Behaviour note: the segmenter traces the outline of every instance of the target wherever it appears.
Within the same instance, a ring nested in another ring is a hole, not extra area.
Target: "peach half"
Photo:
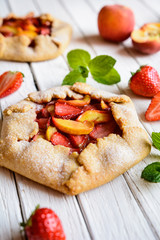
[[[152,54],[158,52],[160,49],[160,23],[150,23],[143,25],[140,29],[136,30],[134,30],[131,34],[132,41],[133,45],[139,52],[147,54]]]

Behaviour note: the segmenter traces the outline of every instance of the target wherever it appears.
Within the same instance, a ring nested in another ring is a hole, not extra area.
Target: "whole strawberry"
[[[48,208],[39,208],[38,209],[39,205],[32,214],[28,220],[26,224],[22,224],[20,225],[24,227],[27,237],[28,237],[28,240],[64,240],[66,239],[61,222],[59,218],[55,213],[55,212]]]
[[[21,85],[22,84],[24,75],[20,72],[16,72],[8,71],[6,72],[1,75],[0,76],[0,98],[6,97],[7,96],[11,94],[17,90],[18,90]]]
[[[153,67],[145,65],[146,66],[142,66],[134,73],[132,73],[132,76],[130,80],[129,85],[132,91],[136,94],[142,96],[148,97],[152,97],[160,91],[160,78],[157,71]]]

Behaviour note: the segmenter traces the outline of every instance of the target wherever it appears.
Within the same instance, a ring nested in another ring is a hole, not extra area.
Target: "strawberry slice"
[[[90,105],[91,104],[84,106],[83,110],[84,112],[90,110],[101,110],[101,108],[100,104],[94,104]]]
[[[22,84],[24,75],[20,72],[14,72],[8,71],[4,73],[0,76],[0,98],[6,97],[7,96],[11,94],[17,90],[18,90],[21,85]]]
[[[55,132],[52,136],[50,141],[51,141],[53,145],[61,145],[67,147],[71,147],[71,144],[68,138],[62,134],[58,132]]]
[[[50,29],[47,27],[40,27],[39,30],[39,34],[44,35],[49,35],[50,33]]]
[[[55,105],[55,113],[56,115],[61,117],[70,118],[70,119],[77,116],[78,115],[83,111],[78,107],[76,106],[72,106],[68,104],[61,102],[56,102]]]
[[[37,121],[35,122],[38,122],[39,128],[42,129],[46,129],[47,128],[49,119],[47,118],[40,118],[35,120]]]
[[[75,148],[81,148],[85,147],[88,141],[88,135],[69,135],[69,140],[70,138],[71,142]]]
[[[106,137],[110,134],[113,133],[116,128],[116,123],[113,121],[111,121],[107,123],[103,123],[95,125],[95,126],[93,130],[93,131],[88,135],[94,139]]]
[[[150,104],[145,114],[145,116],[146,120],[151,121],[155,121],[160,120],[160,92],[158,92],[152,99]]]
[[[41,110],[41,114],[43,118],[46,118],[50,117],[50,113],[48,112],[47,108],[42,108]]]

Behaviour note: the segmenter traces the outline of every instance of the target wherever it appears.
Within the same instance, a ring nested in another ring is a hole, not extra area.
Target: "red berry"
[[[17,90],[18,90],[21,85],[23,81],[23,74],[20,72],[14,72],[8,71],[4,73],[0,76],[0,98],[6,97],[7,96],[11,94]]]
[[[131,77],[129,85],[131,89],[135,94],[147,97],[152,97],[160,91],[160,78],[157,71],[152,67],[150,66],[141,66],[139,70],[134,74]]]
[[[61,101],[55,103],[55,114],[58,116],[62,117],[69,118],[69,119],[75,117],[81,113],[82,112],[81,108],[77,107],[78,106],[74,106],[64,103],[66,102],[59,102]]]
[[[115,121],[111,121],[106,123],[102,123],[95,125],[95,126],[93,130],[89,135],[91,138],[95,139],[100,138],[107,137],[109,134],[114,133],[115,129],[116,129],[116,125]]]
[[[68,138],[62,134],[58,132],[56,132],[52,135],[51,140],[52,144],[55,145],[61,145],[67,147],[71,147],[71,144]]]
[[[28,240],[64,240],[66,239],[61,222],[57,215],[51,209],[45,208],[39,208],[41,209],[36,209],[29,219],[25,227],[25,231],[28,238]]]
[[[155,95],[152,99],[150,104],[147,110],[145,115],[146,119],[146,120],[151,121],[155,121],[160,120],[160,91],[159,93]]]

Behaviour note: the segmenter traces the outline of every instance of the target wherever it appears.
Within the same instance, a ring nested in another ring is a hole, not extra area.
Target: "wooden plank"
[[[111,187],[112,182],[104,186],[95,190],[82,194],[78,195],[79,204],[80,204],[87,223],[92,236],[94,236],[94,239],[106,239],[106,235],[108,239],[116,239],[115,236],[120,239],[127,239],[128,235],[127,235],[132,225],[132,222],[129,216],[131,216],[136,213],[136,219],[140,220],[142,228],[147,229],[147,224],[133,197],[128,188],[126,190],[126,184],[123,177],[119,177],[117,181],[123,188],[122,193],[115,196],[113,193],[117,191],[117,184],[114,185],[113,190]],[[53,3],[56,4],[56,10],[53,6],[51,9],[51,1],[47,0],[45,3],[41,0],[40,4],[44,11],[48,11],[59,16],[63,16],[63,18],[67,21],[72,24],[74,30],[77,30],[73,34],[73,39],[68,50],[75,47],[75,45],[78,33],[78,39],[82,38],[81,39],[81,44],[83,36],[80,32],[83,32],[85,27],[87,28],[85,37],[86,43],[82,43],[82,48],[86,49],[87,42],[91,41],[91,37],[88,37],[88,28],[93,29],[93,25],[91,24],[85,26],[86,19],[82,21],[80,19],[81,15],[81,11],[76,11],[79,7],[76,2],[67,1],[67,3],[63,2],[62,6],[56,2]],[[126,211],[126,222],[128,223],[124,231],[119,232],[119,229],[123,229],[120,223],[124,223],[120,211],[125,211],[124,206],[122,207],[120,203],[123,198],[124,205],[130,206],[130,202],[127,201],[131,198],[134,203],[133,205],[135,208],[132,212],[128,207]],[[136,233],[140,239],[144,238],[139,230],[139,223],[138,220],[135,224],[135,232],[130,233],[130,237],[134,238]],[[85,9],[85,13],[83,10],[83,18],[87,13],[90,15],[89,9],[87,7],[82,1],[82,9]],[[145,237],[154,239],[154,238],[151,232],[144,232]],[[94,43],[92,47],[99,45],[95,36],[93,39]],[[105,192],[107,192],[106,196],[112,194],[112,197],[106,200],[105,196]],[[109,223],[111,218],[113,222],[118,223],[113,226]],[[103,200],[108,201],[108,205],[104,207]],[[112,206],[111,209],[109,212],[107,206]],[[112,44],[108,48],[109,50],[113,48]],[[111,88],[115,90],[117,88],[113,85]],[[66,6],[65,7],[66,11],[61,7]],[[112,207],[116,213],[116,214],[112,211]],[[92,51],[92,48],[89,48],[89,51]],[[83,26],[79,25],[80,21]],[[72,9],[68,7],[72,5]],[[91,16],[92,21],[95,20]],[[95,202],[97,202],[96,208],[95,206]],[[92,35],[93,37],[94,33],[93,31]],[[101,49],[103,46],[101,43]],[[91,84],[94,84],[93,80]],[[104,52],[108,52],[103,50],[104,55]],[[123,47],[120,48],[123,50]],[[101,207],[103,204],[103,208]],[[79,15],[79,17],[76,16]],[[107,88],[107,86],[104,87]],[[118,196],[121,195],[121,197]]]
[[[68,239],[77,239],[77,235],[80,240],[86,239],[90,239],[90,237],[83,218],[81,213],[77,202],[75,197],[70,197],[57,192],[46,187],[29,180],[19,175],[16,177],[23,212],[25,220],[29,216],[31,212],[38,203],[43,207],[49,207],[53,209],[57,213],[61,220],[66,234]],[[67,66],[64,61],[62,57],[60,57],[54,60],[31,64],[33,73],[34,73],[37,84],[40,90],[46,89],[46,88],[54,86],[54,84],[59,85],[59,80],[62,74],[67,70]],[[38,14],[38,12],[32,1],[28,1],[24,11],[23,5],[19,0],[14,1],[10,1],[12,10],[17,14],[20,15],[21,11],[24,14],[30,11],[31,9]],[[19,7],[17,9],[17,3]],[[64,66],[64,71],[62,70]]]
[[[141,0],[141,3],[147,8],[155,14],[158,16],[156,17],[159,17],[160,9],[160,5],[159,0],[149,1],[145,0]]]
[[[14,174],[8,170],[4,169],[5,168],[0,168],[0,178],[1,186],[0,193],[1,191],[0,206],[0,219],[4,219],[1,223],[0,239],[8,240],[9,239],[13,239],[17,240],[22,238],[20,231],[20,228],[19,223],[22,222],[21,210],[20,208],[19,197],[17,192],[17,188],[15,184]],[[19,71],[23,72],[25,76],[24,81],[22,85],[18,91],[7,97],[0,100],[0,104],[2,111],[8,106],[15,103],[20,100],[27,96],[28,92],[35,91],[35,89],[31,73],[27,64],[19,63],[7,62],[1,61],[0,68],[0,73],[4,73],[3,72],[8,70],[15,71]]]
[[[160,191],[159,184],[153,184],[143,181],[145,180],[140,179],[141,173],[145,166],[153,161],[157,161],[159,158],[159,152],[153,148],[150,156],[149,156],[143,161],[139,164],[125,173],[125,177],[130,188],[137,202],[141,208],[148,222],[150,222],[156,232],[156,237],[160,235],[159,228],[159,220],[157,224],[159,216],[159,202],[156,206],[156,212],[154,204],[156,197]],[[123,67],[121,74],[123,77],[122,83],[118,84],[121,90],[131,97],[135,104],[137,111],[138,112],[143,124],[146,128],[150,134],[153,130],[159,131],[159,122],[149,123],[144,119],[144,114],[150,101],[149,99],[141,97],[134,95],[128,87],[128,83],[127,78],[124,77],[124,70],[125,68],[125,72],[128,71],[128,68],[135,67],[129,58],[127,58],[128,63],[124,69]],[[144,58],[148,64],[153,66],[159,69],[158,66],[159,53],[152,56],[144,56],[139,54],[135,52],[134,57],[140,64],[144,64]],[[95,8],[97,13],[99,10],[99,5],[96,9],[96,4],[92,2],[93,4],[93,8]],[[136,13],[140,15],[142,10]],[[129,3],[133,1],[127,1],[129,6]],[[124,53],[122,52],[121,56],[124,56]],[[125,40],[125,47],[127,46]],[[107,41],[105,45],[108,45]],[[116,45],[115,48],[119,48]],[[134,71],[131,68],[130,71]],[[137,12],[138,10],[140,8],[137,8]],[[130,46],[128,43],[128,48]],[[105,50],[105,47],[102,48]]]
[[[20,232],[20,228],[19,223],[22,222],[22,218],[20,206],[19,201],[19,197],[17,191],[16,183],[14,178],[14,174],[8,170],[0,167],[0,181],[1,185],[0,192],[0,220],[1,218],[0,225],[1,228],[0,233],[0,239],[6,240],[13,239],[17,240],[22,239],[22,233]],[[33,78],[29,72],[28,73],[29,69],[27,64],[20,63],[16,63],[4,61],[0,61],[0,75],[4,72],[9,70],[16,71],[20,71],[24,72],[25,76],[24,82],[19,90],[15,93],[7,97],[0,100],[0,107],[1,111],[8,106],[26,97],[28,92],[35,90],[33,82],[32,88],[28,81]],[[0,14],[1,16],[5,17],[10,11],[7,6],[5,1],[1,1]]]
[[[140,66],[143,65],[147,64],[154,67],[159,73],[160,74],[159,64],[160,52],[158,52],[155,54],[150,55],[146,55],[139,53],[133,49],[131,41],[131,39],[128,39],[128,40],[124,42],[125,47],[127,48],[129,52],[136,60],[139,64]],[[144,24],[148,22],[156,22],[160,19],[149,9],[147,11],[143,3],[144,2],[138,1],[134,2],[134,5],[132,0],[125,0],[123,4],[128,6],[134,10],[135,16],[137,20],[137,15],[138,16],[140,16],[140,22],[139,26]],[[131,91],[127,89],[127,92],[135,98],[135,99],[139,102],[135,101],[135,105],[139,104],[138,105],[141,110],[141,113],[143,112],[143,115],[141,114],[142,118],[143,122],[143,124],[147,130],[151,135],[152,130],[153,131],[159,132],[160,128],[159,127],[159,122],[149,122],[145,120],[144,114],[150,103],[150,99],[146,98],[146,99],[139,97],[135,97],[133,93],[131,93]],[[134,69],[130,71],[136,71],[136,68],[133,68]],[[118,0],[117,0],[117,3],[122,3]],[[138,8],[134,9],[134,7],[135,6]],[[139,101],[140,100],[144,99],[143,100],[145,101]],[[153,5],[156,6],[155,2]],[[158,9],[159,5],[157,5]],[[143,14],[140,13],[144,12],[143,13]],[[137,21],[135,22],[138,23]]]

